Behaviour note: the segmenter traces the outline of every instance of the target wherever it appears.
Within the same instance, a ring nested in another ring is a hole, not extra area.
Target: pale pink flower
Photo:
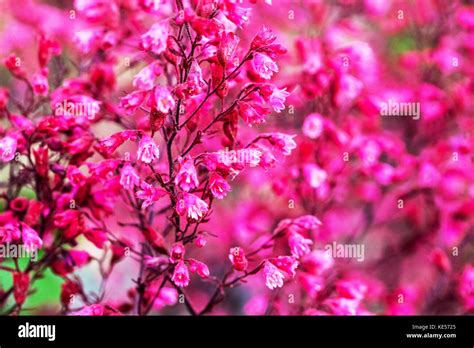
[[[323,118],[320,114],[316,113],[311,113],[313,114],[308,115],[305,120],[302,129],[304,135],[311,139],[316,139],[322,134],[324,127],[324,123]]]
[[[143,136],[139,143],[138,148],[137,159],[147,164],[149,164],[159,157],[159,149],[152,138],[150,136],[144,135],[146,136]]]
[[[180,261],[175,267],[174,272],[172,276],[172,281],[179,287],[185,287],[189,285],[189,279],[190,281],[189,275],[188,268],[183,261]]]
[[[162,73],[162,68],[157,64],[150,64],[142,69],[138,74],[136,74],[133,80],[133,86],[138,89],[143,90],[149,90],[153,88],[155,79],[158,76]]]
[[[286,91],[286,88],[282,89],[274,88],[272,93],[269,97],[269,103],[277,113],[279,113],[283,110],[285,109],[285,102],[286,98],[290,95],[290,93]]]
[[[252,64],[255,71],[261,78],[266,79],[270,79],[273,75],[274,72],[278,72],[279,70],[277,65],[273,59],[266,55],[261,53],[255,53],[254,57],[252,61]]]
[[[271,290],[282,287],[284,283],[284,274],[274,265],[270,262],[266,261],[264,266],[263,273],[264,273],[266,286]]]
[[[222,199],[228,194],[226,193],[231,191],[231,188],[227,181],[218,174],[214,172],[210,175],[209,184],[209,188],[214,197],[219,198],[217,199]]]
[[[12,160],[14,158],[17,147],[17,142],[16,138],[9,136],[7,136],[0,140],[0,159],[4,162],[8,162]]]
[[[194,220],[198,220],[202,218],[208,211],[208,206],[206,202],[202,200],[194,194],[187,193],[183,193],[181,197],[178,201],[176,206],[176,210],[179,215],[184,215],[186,214],[188,218]]]
[[[156,86],[153,90],[151,95],[148,100],[147,105],[165,114],[166,114],[175,107],[175,101],[170,91],[166,87],[160,86]]]
[[[178,172],[174,180],[175,184],[183,190],[187,192],[194,188],[199,186],[199,181],[197,177],[197,172],[193,162],[191,158],[184,160],[181,157],[179,160],[179,167]]]
[[[141,188],[142,190],[136,192],[136,197],[142,200],[143,200],[142,209],[145,209],[159,199],[165,195],[166,195],[166,191],[160,188],[156,188],[152,185],[145,182],[141,182]]]
[[[327,178],[327,174],[325,171],[315,164],[311,163],[304,165],[303,172],[303,174],[306,181],[312,188],[318,188],[325,182]]]
[[[96,30],[92,29],[88,29],[86,30],[78,31],[74,34],[73,41],[81,52],[81,53],[86,54],[92,51],[96,47],[97,47],[100,35]]]
[[[294,257],[299,258],[311,252],[311,245],[313,244],[312,240],[305,238],[300,234],[296,232],[293,232],[289,235],[288,240],[289,245],[291,252],[291,253]]]
[[[155,23],[146,33],[141,36],[141,47],[147,51],[151,51],[156,54],[161,54],[167,48],[168,26],[163,23]]]
[[[133,167],[128,163],[126,163],[121,170],[120,183],[124,189],[129,190],[131,190],[140,183],[140,178]]]

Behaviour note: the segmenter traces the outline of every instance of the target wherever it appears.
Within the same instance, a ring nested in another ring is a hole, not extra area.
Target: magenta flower
[[[226,193],[232,190],[230,186],[227,181],[218,174],[214,172],[210,175],[209,184],[209,188],[214,197],[219,198],[217,199],[222,199],[228,194]]]
[[[172,263],[176,263],[183,260],[184,258],[185,253],[185,249],[183,244],[179,242],[180,243],[176,243],[171,247],[169,259]]]
[[[280,151],[285,155],[290,155],[292,150],[296,148],[296,142],[292,139],[297,136],[295,135],[289,135],[282,133],[269,133],[265,134],[262,134],[261,137],[267,137],[270,143],[273,145]]]
[[[142,182],[140,188],[141,186],[141,190],[136,192],[136,196],[143,201],[142,205],[142,209],[145,209],[151,205],[162,197],[168,193],[164,190],[160,188],[156,188],[152,185],[145,182]]]
[[[468,310],[474,308],[474,266],[468,264],[464,269],[459,280],[459,286],[458,288],[459,294],[464,303],[465,308]]]
[[[36,231],[24,223],[21,223],[21,230],[23,243],[25,247],[25,249],[31,252],[42,248],[43,242]]]
[[[152,138],[146,135],[141,138],[138,146],[137,159],[147,164],[151,163],[155,160],[159,158],[159,149]]]
[[[256,50],[265,46],[267,46],[271,44],[276,40],[276,36],[273,32],[273,31],[268,28],[264,26],[263,26],[257,34],[256,34],[251,43],[251,49]]]
[[[191,158],[185,160],[180,157],[178,168],[179,168],[174,180],[174,183],[178,186],[183,190],[187,192],[194,188],[199,187],[199,181],[198,181],[196,169]]]
[[[231,262],[234,268],[235,269],[239,271],[246,271],[248,266],[248,261],[245,255],[245,254],[244,250],[240,247],[234,247],[230,249],[229,254],[229,259]]]
[[[35,93],[42,96],[46,96],[48,94],[48,90],[49,88],[47,76],[46,76],[42,73],[38,73],[33,76],[32,85],[33,85],[33,89]]]
[[[188,267],[185,265],[184,261],[181,261],[175,266],[174,271],[172,276],[172,280],[176,286],[181,287],[185,287],[189,285],[190,278],[189,277]]]

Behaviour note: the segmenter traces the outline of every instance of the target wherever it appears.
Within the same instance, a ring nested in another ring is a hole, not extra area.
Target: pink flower
[[[303,169],[303,174],[305,179],[309,186],[316,189],[320,187],[326,180],[327,179],[327,175],[325,171],[317,166],[316,164],[310,163],[311,164],[306,164]]]
[[[159,149],[158,147],[150,136],[145,135],[141,139],[138,146],[137,159],[147,164],[149,164],[159,157]]]
[[[273,43],[276,39],[276,37],[272,31],[266,27],[264,25],[261,29],[253,39],[251,43],[251,49],[254,50],[267,46]]]
[[[270,111],[261,105],[257,103],[250,103],[242,101],[238,101],[238,109],[240,117],[246,122],[250,124],[260,124],[265,122],[265,115]]]
[[[162,197],[168,193],[164,190],[160,188],[156,188],[152,186],[152,185],[142,181],[141,186],[142,191],[137,191],[136,194],[137,198],[143,200],[142,207],[142,209],[145,209]]]
[[[274,72],[278,72],[278,67],[276,63],[268,56],[264,54],[260,53],[255,53],[254,57],[252,61],[252,65],[255,71],[261,78],[266,79],[270,79],[273,75]]]
[[[157,55],[162,53],[167,48],[168,27],[166,24],[160,23],[155,23],[146,33],[141,36],[141,48],[147,51],[151,51]]]
[[[153,63],[143,68],[138,74],[136,74],[133,80],[133,86],[138,89],[143,90],[149,90],[153,88],[155,79],[157,76],[161,75],[162,71],[161,67],[157,64],[153,64]]]
[[[21,227],[22,234],[22,238],[25,249],[31,252],[31,251],[35,251],[42,248],[43,242],[36,231],[24,223],[20,223]]]
[[[172,281],[179,287],[185,287],[189,285],[189,279],[190,281],[188,269],[184,262],[180,261],[175,267],[174,272],[172,277]]]
[[[132,130],[125,130],[127,131],[122,131],[111,135],[98,141],[98,143],[95,147],[97,151],[103,155],[104,157],[108,157],[112,155],[117,149],[120,146],[126,141],[130,139],[134,139],[137,132]]]
[[[183,244],[179,242],[180,243],[175,243],[171,248],[170,254],[169,258],[171,262],[176,263],[183,260],[185,253],[185,249]]]
[[[129,190],[131,190],[140,183],[140,178],[130,163],[126,163],[121,170],[120,183],[124,189]]]
[[[247,258],[246,258],[244,250],[240,247],[234,247],[230,249],[229,254],[229,259],[231,262],[235,270],[240,271],[246,271],[248,264]]]
[[[287,256],[278,256],[280,257],[269,259],[268,261],[272,263],[274,265],[280,270],[294,277],[296,273],[296,267],[297,269],[299,263],[298,262],[295,257]]]
[[[286,91],[286,88],[282,89],[274,88],[272,93],[269,98],[269,103],[277,113],[279,113],[283,110],[285,109],[285,102],[286,98],[290,95],[290,93]]]
[[[208,277],[210,273],[207,265],[202,262],[198,261],[194,259],[188,259],[187,261],[189,265],[189,270],[193,273],[197,273],[200,277],[204,278]]]
[[[175,101],[168,88],[161,86],[156,86],[153,91],[147,103],[147,105],[165,114],[166,114],[175,107]]]
[[[284,283],[284,274],[274,265],[270,262],[265,262],[265,263],[263,271],[265,279],[266,286],[271,290],[275,289],[276,288],[282,287]]]
[[[352,76],[347,74],[342,74],[339,79],[337,87],[337,91],[334,97],[334,102],[338,107],[345,108],[349,107],[362,91],[363,85],[359,80]]]
[[[358,300],[359,301],[363,299],[368,289],[365,283],[357,279],[345,279],[338,281],[336,285],[336,289],[339,295],[346,298]]]
[[[288,240],[289,245],[291,252],[291,253],[294,257],[299,258],[311,252],[311,248],[309,247],[313,244],[312,240],[305,238],[300,234],[295,232],[292,232],[289,237]]]
[[[120,99],[120,107],[124,109],[125,109],[127,114],[131,114],[135,113],[137,109],[141,106],[144,101],[147,94],[147,92],[145,91],[135,91],[131,93]]]
[[[86,54],[90,52],[98,46],[100,34],[94,29],[85,29],[87,30],[78,31],[74,33],[73,41],[81,52],[81,53]]]
[[[311,139],[316,139],[322,134],[324,126],[323,119],[323,118],[320,114],[316,113],[313,113],[309,115],[305,119],[302,130],[304,135]]]
[[[268,138],[269,142],[285,155],[290,155],[292,150],[296,148],[296,142],[292,139],[297,136],[295,135],[289,135],[282,133],[268,133],[260,135],[263,138]]]
[[[184,215],[186,214],[188,218],[194,220],[198,220],[202,218],[208,211],[208,207],[207,203],[196,196],[196,195],[188,193],[183,193],[181,197],[178,201],[176,206],[176,210],[179,215]]]
[[[217,51],[217,56],[222,66],[226,66],[227,62],[231,60],[235,52],[239,42],[239,38],[235,34],[231,32],[223,32],[220,39],[218,53]]]
[[[32,84],[34,92],[38,95],[45,96],[48,94],[49,84],[48,86],[48,81],[47,77],[43,74],[42,73],[38,73],[33,76],[32,80]]]
[[[194,242],[197,247],[200,248],[204,247],[206,245],[207,241],[205,237],[201,234],[199,234],[196,238]]]
[[[314,250],[311,254],[307,255],[303,260],[303,268],[308,272],[314,275],[319,275],[323,274],[326,270],[330,269],[334,264],[334,260],[331,254],[322,250]]]
[[[12,160],[14,158],[17,147],[17,140],[11,136],[7,136],[0,140],[0,159],[4,162],[8,162]]]
[[[194,188],[199,186],[199,181],[198,181],[196,169],[191,158],[184,160],[181,157],[179,160],[179,167],[178,172],[174,180],[175,184],[183,190],[187,192]]]
[[[222,199],[228,194],[226,193],[231,191],[231,188],[227,181],[218,174],[214,172],[210,175],[209,184],[209,188],[214,197],[219,198],[217,199]]]
[[[461,275],[459,282],[458,291],[461,298],[464,302],[464,304],[467,310],[470,310],[474,308],[474,266],[468,264],[464,269],[463,273]]]

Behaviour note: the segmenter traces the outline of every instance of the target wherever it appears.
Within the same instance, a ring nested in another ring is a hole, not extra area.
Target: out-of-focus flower
[[[235,269],[239,271],[246,271],[248,266],[248,261],[245,255],[244,250],[240,247],[234,247],[230,249],[229,254],[229,259],[231,262],[234,268]]]

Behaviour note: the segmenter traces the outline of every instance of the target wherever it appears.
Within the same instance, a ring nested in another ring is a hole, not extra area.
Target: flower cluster
[[[472,119],[473,71],[468,62],[473,58],[474,10],[458,1],[445,8],[433,0],[409,4],[403,1],[271,2],[220,0],[76,0],[69,10],[57,1],[36,1],[22,5],[7,0],[5,16],[11,23],[0,35],[4,74],[0,74],[0,245],[15,245],[40,254],[37,260],[0,259],[0,314],[17,314],[32,310],[37,314],[108,315],[161,313],[318,315],[419,314],[473,313],[474,306],[474,265],[473,245],[474,177]],[[58,284],[56,297],[31,310],[28,301],[47,284]],[[27,11],[45,15],[27,19],[20,13]]]

